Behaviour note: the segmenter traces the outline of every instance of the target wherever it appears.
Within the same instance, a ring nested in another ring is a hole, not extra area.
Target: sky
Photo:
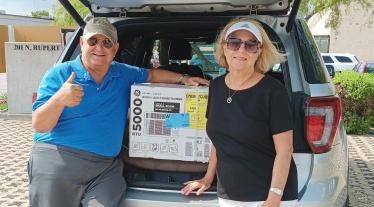
[[[52,12],[54,7],[57,3],[57,0],[0,0],[0,10],[5,10],[5,13],[8,14],[18,15],[31,16],[31,12],[33,11],[40,10],[46,10],[50,12],[51,13]]]

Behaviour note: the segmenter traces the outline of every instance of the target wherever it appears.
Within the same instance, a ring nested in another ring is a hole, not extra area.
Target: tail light
[[[341,103],[340,98],[336,97],[321,97],[317,98],[309,97],[306,102],[305,125],[306,138],[309,145],[313,153],[321,153],[328,152],[331,148],[337,129],[340,120],[341,114]]]
[[[35,92],[33,92],[32,95],[32,104],[36,101],[37,97],[37,93]]]

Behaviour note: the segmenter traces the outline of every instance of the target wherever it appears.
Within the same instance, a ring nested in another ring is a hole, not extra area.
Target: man
[[[29,198],[31,207],[40,206],[50,207],[107,206],[119,206],[123,204],[126,187],[126,183],[122,176],[123,163],[117,157],[121,149],[123,134],[127,115],[131,84],[147,82],[183,83],[188,85],[209,84],[206,80],[194,77],[183,76],[179,74],[159,69],[152,69],[148,70],[119,63],[113,60],[119,47],[116,28],[105,18],[92,18],[87,24],[80,40],[82,54],[74,60],[57,65],[46,73],[39,87],[37,99],[33,105],[32,124],[36,131],[34,138],[35,142],[29,160],[28,169],[30,184],[30,194]]]

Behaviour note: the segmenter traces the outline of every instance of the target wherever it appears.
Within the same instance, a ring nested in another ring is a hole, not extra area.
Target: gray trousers
[[[126,182],[122,176],[123,168],[123,164],[121,159],[105,157],[71,148],[44,143],[34,143],[30,156],[28,165],[29,185],[29,201],[31,207],[78,207],[97,206],[114,207],[123,206],[126,190]]]

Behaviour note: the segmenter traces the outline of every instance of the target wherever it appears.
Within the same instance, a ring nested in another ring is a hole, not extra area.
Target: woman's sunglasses
[[[243,44],[246,51],[250,53],[256,53],[258,49],[260,46],[260,42],[259,42],[255,40],[254,41],[252,40],[242,41],[241,39],[237,38],[229,38],[225,41],[227,45],[227,48],[233,51],[238,51],[242,44]]]
[[[98,44],[99,42],[103,42],[101,43],[105,48],[109,49],[112,48],[114,44],[113,43],[110,39],[106,38],[102,40],[100,40],[94,36],[87,39],[87,42],[89,46],[94,46]]]

